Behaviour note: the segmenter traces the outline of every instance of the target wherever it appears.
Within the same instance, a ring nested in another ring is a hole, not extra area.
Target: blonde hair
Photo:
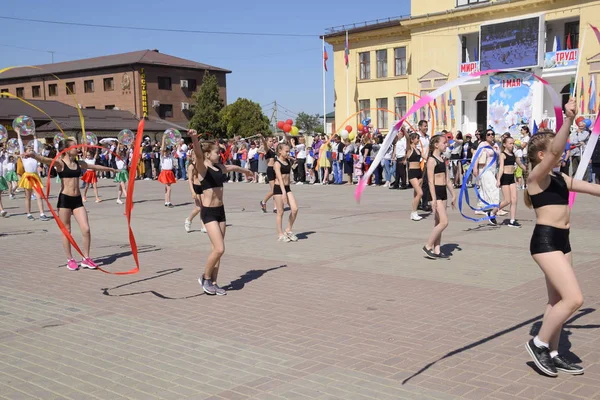
[[[528,147],[527,162],[527,168],[530,173],[535,166],[539,164],[541,160],[537,154],[541,151],[547,151],[555,136],[556,136],[554,132],[550,130],[544,130],[543,132],[539,132],[531,137],[529,141]],[[526,189],[524,192],[524,201],[525,205],[529,208],[533,207],[530,196]]]

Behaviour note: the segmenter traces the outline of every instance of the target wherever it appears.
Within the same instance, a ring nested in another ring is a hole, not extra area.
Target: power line
[[[222,35],[249,36],[294,37],[319,37],[319,35],[309,34],[300,34],[273,32],[247,32],[225,31],[210,31],[198,30],[176,29],[159,28],[143,27],[96,24],[82,23],[63,21],[57,21],[33,19],[14,17],[0,16],[0,19],[10,20],[24,22],[43,23],[48,24],[72,26],[88,27],[125,30],[146,31],[164,32],[183,33],[206,34]]]

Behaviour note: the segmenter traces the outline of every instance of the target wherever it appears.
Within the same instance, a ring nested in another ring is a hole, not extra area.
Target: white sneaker
[[[285,234],[283,234],[278,238],[278,242],[284,242],[288,243],[292,241],[291,240],[290,237]]]
[[[192,222],[187,219],[186,218],[184,225],[184,227],[185,231],[189,233],[191,230],[191,226]]]
[[[296,182],[296,185],[303,185],[303,182]]]
[[[486,212],[485,212],[481,210],[477,210],[479,211],[475,211],[474,214],[479,215],[487,215]]]
[[[498,216],[504,216],[508,214],[509,213],[503,210],[499,210],[497,213]]]
[[[144,178],[145,182],[146,181],[150,180],[150,178]]]
[[[411,220],[415,221],[419,221],[423,219],[424,218],[420,216],[417,212],[413,212],[412,214],[411,212]]]
[[[201,229],[201,233],[207,233],[207,231],[205,227],[202,227]]]
[[[116,203],[122,205],[123,203],[123,201],[119,199],[118,200],[117,198]]]
[[[0,212],[0,216],[2,217],[6,217],[8,213],[6,212],[8,211],[3,210],[1,211]]]
[[[389,181],[388,183],[387,181],[383,186],[384,188],[388,188],[390,185]]]

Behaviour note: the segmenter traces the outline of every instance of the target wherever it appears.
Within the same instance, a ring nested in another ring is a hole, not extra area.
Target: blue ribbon
[[[477,197],[486,207],[482,208],[477,208],[470,205],[467,183],[472,174],[472,172],[479,157],[482,151],[488,149],[494,149],[490,146],[485,146],[478,149],[472,159],[472,161],[464,177],[459,195],[458,205],[459,211],[464,218],[477,222],[485,221],[491,219],[488,216],[477,219],[466,215],[463,212],[463,195],[467,205],[474,211],[483,211],[490,208],[495,208],[499,207],[499,204],[491,204],[484,200],[480,194],[477,185],[474,185],[474,190]],[[497,153],[493,150],[493,155],[492,159],[480,173],[480,176],[493,166],[494,166],[497,160]]]

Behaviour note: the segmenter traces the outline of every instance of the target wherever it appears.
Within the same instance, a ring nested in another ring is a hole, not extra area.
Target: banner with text
[[[544,68],[548,69],[551,68],[574,67],[576,68],[578,64],[578,49],[571,49],[573,50],[568,50],[553,52],[547,52],[545,55]]]
[[[490,81],[488,93],[488,123],[498,135],[507,132],[514,134],[519,134],[521,125],[529,125],[532,115],[533,85],[535,81],[533,75],[529,73],[513,72],[490,76]]]
[[[459,65],[459,76],[466,76],[470,74],[475,72],[479,72],[479,63],[480,62],[477,61],[473,62],[463,63]]]

